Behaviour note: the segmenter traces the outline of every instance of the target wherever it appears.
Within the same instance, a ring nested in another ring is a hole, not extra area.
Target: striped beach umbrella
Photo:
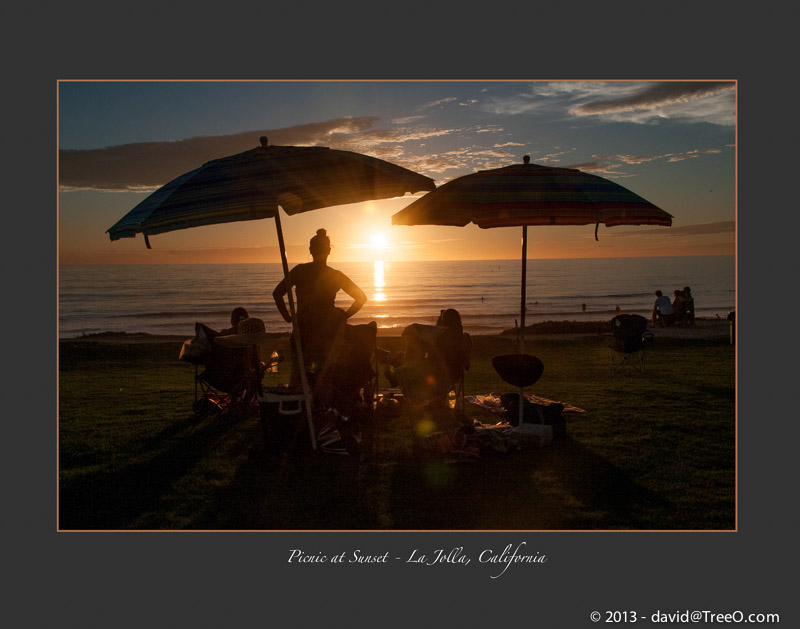
[[[672,225],[672,216],[628,189],[612,181],[574,169],[550,167],[530,163],[529,156],[524,156],[524,163],[472,173],[450,181],[423,196],[392,216],[392,223],[396,225],[439,225],[462,226],[473,223],[482,228],[522,226],[522,263],[519,352],[524,352],[527,251],[527,226],[595,224],[595,238],[600,223],[607,226],[626,225]],[[523,407],[520,403],[520,422]]]
[[[149,236],[199,226],[274,217],[286,285],[290,286],[288,265],[280,217],[279,207],[290,215],[322,208],[371,200],[399,197],[407,193],[433,190],[435,185],[432,179],[386,161],[359,153],[320,147],[272,146],[262,136],[261,146],[245,152],[211,161],[174,179],[151,194],[106,231],[112,241],[142,233],[149,249]],[[310,391],[306,379],[292,289],[287,294],[312,444],[317,449],[312,419]]]
[[[386,161],[359,153],[320,147],[272,146],[262,137],[262,145],[246,152],[210,161],[198,168],[179,176],[154,192],[107,230],[111,241],[143,233],[146,245],[150,249],[149,236],[204,225],[278,217],[280,206],[289,216],[321,208],[372,200],[398,197],[408,193],[433,190],[435,185],[432,179]]]
[[[490,170],[481,171],[454,179],[412,203],[391,217],[394,225],[441,225],[464,226],[472,222],[483,228],[538,225],[570,225],[603,224],[607,226],[626,225],[671,225],[671,215],[624,187],[610,180],[574,169],[550,167],[530,163],[527,155],[524,163]]]

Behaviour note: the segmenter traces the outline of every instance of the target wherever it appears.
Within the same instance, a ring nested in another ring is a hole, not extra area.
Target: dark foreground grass
[[[364,425],[361,457],[311,453],[306,425],[293,426],[283,457],[270,463],[251,449],[262,441],[257,417],[233,418],[223,414],[197,421],[192,414],[194,366],[177,361],[179,343],[118,344],[64,341],[60,344],[59,475],[59,528],[67,529],[403,530],[731,530],[735,528],[735,350],[723,340],[658,339],[649,350],[645,374],[629,367],[611,376],[605,338],[596,335],[573,338],[529,339],[527,350],[543,360],[546,373],[529,391],[586,409],[584,414],[568,414],[567,437],[545,448],[484,455],[475,463],[448,465],[443,457],[419,451],[416,434],[427,429],[453,430],[458,420],[448,413],[413,413],[401,408],[384,408]],[[466,380],[467,394],[512,391],[492,370],[490,356],[512,351],[511,338],[474,337],[473,363]],[[467,419],[494,419],[478,407],[467,405]],[[400,338],[381,338],[378,345],[399,350]],[[266,375],[267,387],[285,379],[285,373]]]

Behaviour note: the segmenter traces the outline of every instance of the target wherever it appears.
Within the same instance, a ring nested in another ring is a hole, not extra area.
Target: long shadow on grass
[[[448,465],[443,457],[395,452],[378,460],[369,444],[365,442],[363,459],[310,452],[305,426],[298,426],[280,456],[271,462],[260,455],[243,456],[234,481],[219,490],[191,526],[200,529],[266,530],[582,530],[668,528],[669,501],[638,484],[630,476],[569,436],[546,448],[506,454],[486,453],[476,463]],[[256,429],[250,436],[251,444],[261,440]]]
[[[671,511],[670,503],[665,497],[638,484],[625,472],[579,442],[568,437],[560,441],[551,458],[553,469],[558,472],[567,491],[583,508],[567,523],[569,529],[621,529],[640,530],[650,528],[668,528]]]
[[[373,480],[369,475],[370,466],[361,457],[312,452],[306,422],[300,420],[286,420],[283,432],[272,436],[280,443],[275,452],[265,452],[258,446],[263,445],[259,427],[255,427],[231,455],[242,460],[232,481],[218,490],[192,524],[192,528],[204,530],[375,530],[375,508],[368,497],[373,494],[365,485]],[[363,447],[367,451],[370,446],[364,442]]]
[[[155,507],[164,491],[214,448],[215,444],[235,425],[227,415],[213,417],[198,427],[193,418],[166,429],[140,446],[138,459],[110,471],[105,470],[70,480],[62,480],[59,492],[59,527],[63,530],[112,530],[129,528],[141,514]]]
[[[627,474],[576,441],[566,437],[547,448],[485,457],[478,463],[453,467],[438,461],[419,462],[396,467],[392,481],[393,528],[421,530],[557,530],[638,529],[643,526],[639,515],[659,508],[666,513],[667,501],[633,481]]]

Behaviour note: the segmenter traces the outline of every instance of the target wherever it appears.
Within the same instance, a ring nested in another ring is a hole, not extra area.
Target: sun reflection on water
[[[385,293],[382,289],[386,286],[384,272],[384,262],[380,260],[376,260],[374,263],[374,280],[373,285],[375,289],[372,299],[376,302],[386,302],[387,298]]]

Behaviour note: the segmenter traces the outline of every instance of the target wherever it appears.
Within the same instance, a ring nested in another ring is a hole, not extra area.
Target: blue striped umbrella
[[[245,152],[211,161],[170,181],[142,201],[107,231],[112,241],[142,233],[148,249],[150,235],[205,225],[269,218],[274,218],[286,285],[291,286],[280,217],[279,206],[290,215],[321,208],[372,200],[398,197],[423,190],[433,190],[435,185],[432,179],[386,161],[358,153],[319,147],[269,146],[266,137],[261,137],[261,146]],[[312,445],[316,450],[316,438],[313,425],[310,392],[306,377],[291,287],[287,294]]]
[[[262,137],[262,146],[239,154],[214,160],[169,182],[142,201],[107,231],[112,241],[142,233],[149,249],[149,236],[171,231],[206,225],[277,217],[279,205],[289,215],[327,207],[364,201],[397,197],[424,190],[433,190],[435,185],[432,179],[386,161],[358,153],[319,147],[270,146]]]

